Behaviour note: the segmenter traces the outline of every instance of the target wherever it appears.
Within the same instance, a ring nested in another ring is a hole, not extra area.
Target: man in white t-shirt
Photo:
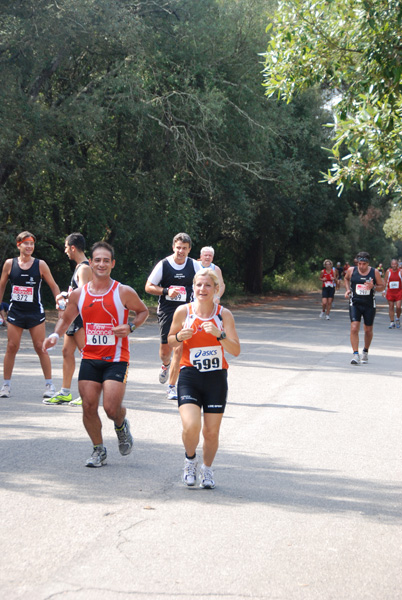
[[[169,399],[177,399],[176,383],[178,378],[181,353],[181,346],[173,351],[169,346],[167,339],[174,313],[177,307],[192,300],[193,290],[193,279],[196,272],[202,268],[201,263],[189,257],[191,246],[191,237],[185,233],[179,233],[173,239],[173,254],[158,262],[151,273],[145,285],[145,291],[150,294],[159,296],[157,313],[161,336],[160,349],[159,353],[162,363],[159,380],[163,385],[169,378],[169,385],[167,394]]]

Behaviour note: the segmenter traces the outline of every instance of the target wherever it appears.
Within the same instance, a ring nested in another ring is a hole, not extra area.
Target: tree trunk
[[[244,278],[245,288],[246,292],[254,294],[261,294],[263,290],[263,243],[262,236],[253,240],[247,252],[247,256],[246,269]]]

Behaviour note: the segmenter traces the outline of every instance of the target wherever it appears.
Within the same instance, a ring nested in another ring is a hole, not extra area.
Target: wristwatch
[[[223,331],[222,330],[220,337],[217,337],[218,342],[219,341],[225,339],[227,338],[225,337],[227,337],[225,332]]]
[[[136,328],[136,325],[133,323],[128,323],[128,324],[130,328],[130,333],[133,333]]]

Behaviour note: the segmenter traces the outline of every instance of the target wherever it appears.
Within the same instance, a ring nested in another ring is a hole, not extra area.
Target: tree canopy
[[[268,96],[277,95],[289,102],[302,91],[318,85],[327,93],[327,101],[336,98],[340,101],[333,109],[336,115],[332,150],[335,161],[327,174],[327,180],[337,185],[340,191],[352,184],[375,186],[382,194],[392,193],[400,196],[402,189],[402,97],[401,93],[402,55],[402,4],[396,0],[283,0],[278,3],[277,9],[269,24],[270,39],[265,57],[265,85]]]
[[[252,292],[261,292],[264,275],[287,264],[295,255],[301,260],[320,252],[329,235],[342,228],[349,211],[368,205],[367,195],[350,195],[341,203],[332,187],[319,185],[320,172],[327,167],[327,154],[321,147],[329,144],[329,132],[321,126],[329,119],[319,94],[311,89],[288,104],[263,97],[260,50],[266,45],[265,11],[274,8],[265,0],[206,0],[197,3],[192,0],[74,0],[19,0],[3,3],[0,15],[0,117],[2,124],[0,143],[0,258],[4,260],[14,249],[14,235],[27,228],[38,236],[37,254],[48,262],[60,286],[69,279],[68,265],[63,255],[65,237],[73,231],[82,231],[89,244],[104,238],[115,246],[117,259],[116,276],[141,291],[153,264],[170,252],[173,235],[186,230],[194,240],[193,257],[203,245],[213,245],[226,278]]]

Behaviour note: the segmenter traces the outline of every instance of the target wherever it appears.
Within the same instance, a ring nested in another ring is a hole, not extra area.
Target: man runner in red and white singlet
[[[145,322],[148,316],[148,310],[135,291],[130,287],[113,280],[110,275],[115,264],[113,247],[105,242],[98,242],[92,246],[90,264],[94,278],[83,287],[75,290],[70,294],[68,305],[56,325],[55,330],[43,343],[44,350],[54,347],[60,335],[64,334],[71,323],[79,313],[82,317],[86,338],[79,375],[79,390],[83,403],[83,423],[93,444],[92,456],[85,462],[87,467],[100,467],[106,463],[107,453],[103,443],[101,421],[98,412],[100,396],[103,391],[103,406],[108,418],[113,421],[118,439],[120,453],[127,456],[132,450],[133,441],[123,402],[129,365],[129,344],[128,335]],[[137,314],[132,324],[127,321],[130,309]]]
[[[320,318],[323,318],[325,315],[326,320],[330,320],[330,311],[332,306],[336,288],[338,284],[337,271],[333,268],[333,264],[331,260],[327,259],[323,261],[323,269],[320,274],[320,279],[322,282],[322,310],[320,314]]]
[[[395,328],[400,328],[400,320],[402,301],[402,274],[398,264],[398,259],[391,259],[391,267],[386,271],[385,278],[385,290],[383,293],[388,301],[390,321],[389,329]],[[395,315],[395,308],[396,310],[396,322],[394,321]]]

